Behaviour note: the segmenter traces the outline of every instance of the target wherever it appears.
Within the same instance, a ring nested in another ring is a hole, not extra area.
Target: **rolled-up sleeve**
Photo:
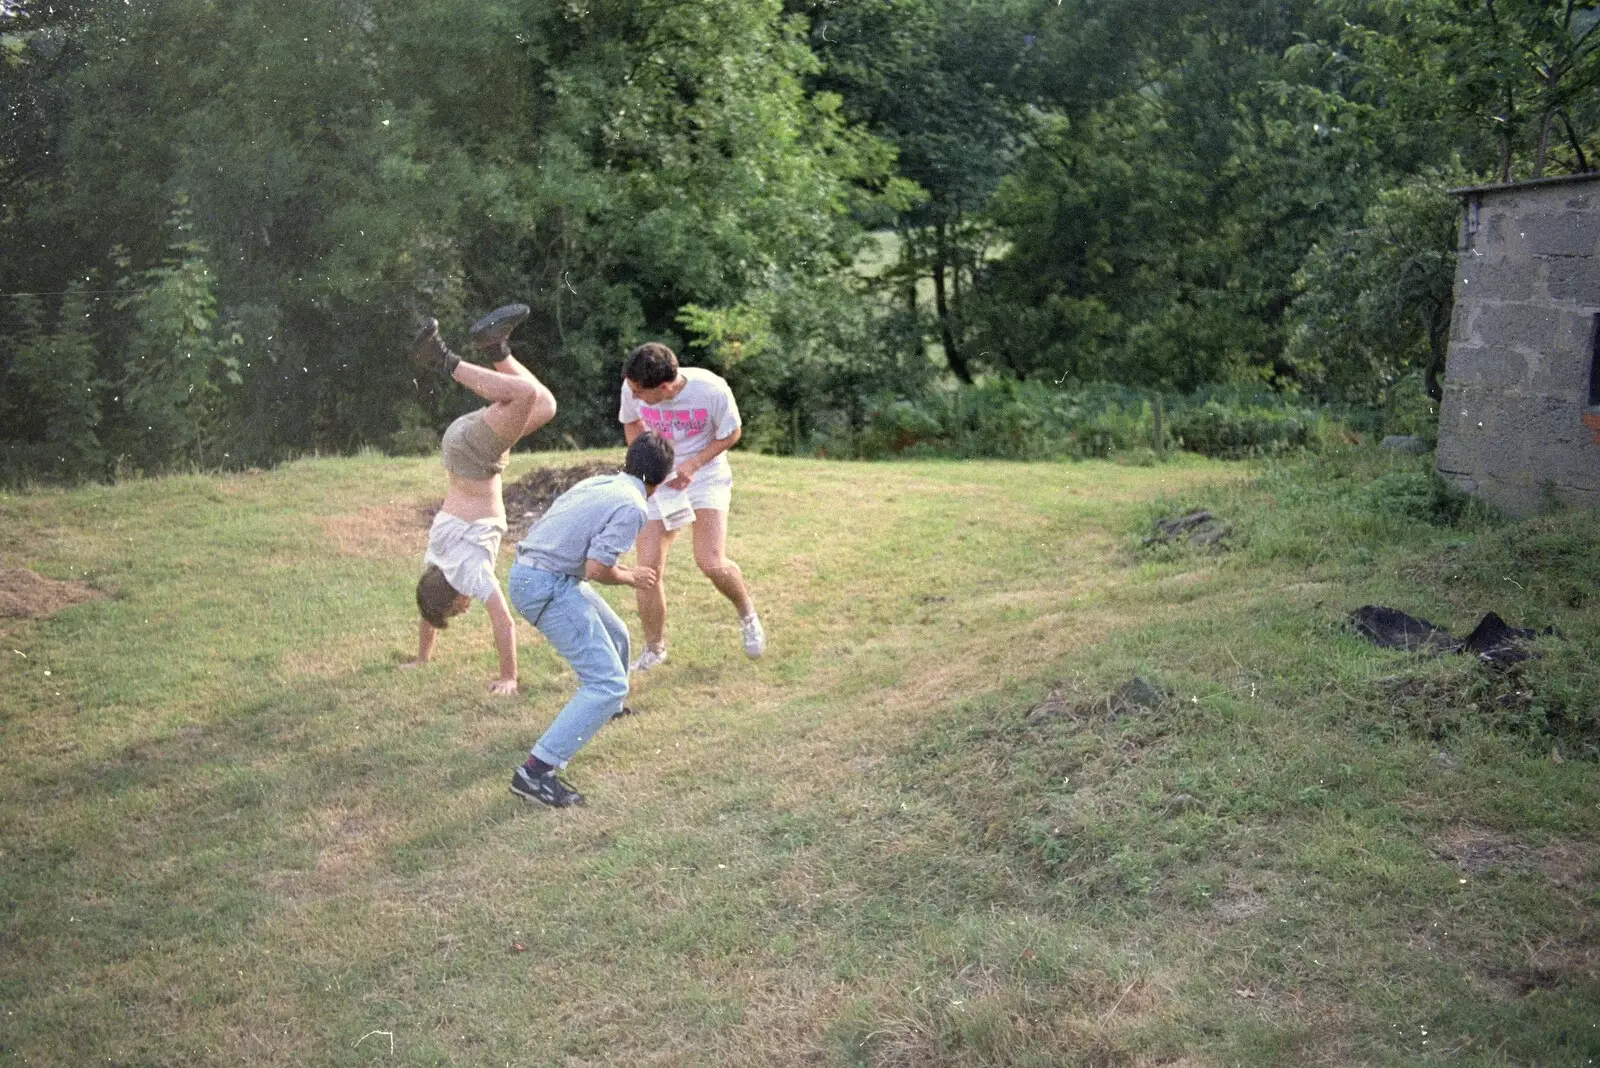
[[[614,510],[590,542],[585,557],[607,566],[615,566],[619,557],[631,548],[646,519],[644,510],[632,505]]]
[[[725,386],[721,392],[719,408],[714,423],[714,435],[717,440],[722,440],[732,435],[742,425],[740,413],[735,399],[730,389]]]

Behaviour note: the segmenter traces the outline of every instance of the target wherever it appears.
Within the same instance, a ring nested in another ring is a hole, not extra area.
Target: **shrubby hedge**
[[[1337,422],[1319,410],[1270,393],[1249,394],[1212,387],[1189,395],[1160,393],[1107,383],[1056,385],[1047,382],[998,379],[961,388],[932,390],[916,400],[886,395],[866,402],[860,426],[834,425],[801,446],[807,452],[872,460],[901,455],[1016,459],[1093,458],[1137,450],[1160,452],[1179,449],[1225,458],[1275,454],[1311,446]]]

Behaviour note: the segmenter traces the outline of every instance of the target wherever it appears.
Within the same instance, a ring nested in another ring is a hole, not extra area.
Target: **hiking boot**
[[[641,673],[646,672],[666,662],[668,657],[665,646],[657,647],[646,645],[640,656],[633,661],[629,668],[630,672]]]
[[[438,320],[428,317],[412,342],[409,352],[414,363],[422,370],[435,370],[450,377],[461,360],[439,339]]]
[[[557,808],[583,804],[584,800],[582,795],[557,776],[554,770],[541,775],[530,774],[525,767],[518,767],[514,772],[509,788],[512,793],[526,800],[536,801]]]
[[[513,330],[530,314],[529,305],[515,303],[496,308],[471,326],[469,332],[475,346],[482,349],[497,350],[504,356],[510,354],[508,339]]]
[[[740,623],[742,631],[742,642],[745,655],[751,659],[758,659],[763,655],[766,647],[766,641],[763,628],[756,613],[752,613],[749,617],[741,618]]]

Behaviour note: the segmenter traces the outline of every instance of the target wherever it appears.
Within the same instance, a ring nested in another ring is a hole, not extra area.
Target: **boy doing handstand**
[[[509,786],[512,794],[558,808],[581,803],[584,797],[555,774],[596,731],[621,711],[627,694],[630,645],[627,627],[589,583],[627,585],[641,591],[654,587],[658,573],[649,566],[622,567],[617,559],[631,548],[646,521],[648,499],[673,470],[674,446],[659,434],[647,431],[632,437],[621,474],[586,478],[558,497],[520,544],[507,581],[511,602],[569,664],[579,678],[579,687],[535,745],[525,765],[516,769]]]
[[[441,372],[490,403],[453,421],[443,436],[441,454],[449,478],[447,494],[431,526],[416,597],[420,615],[417,657],[408,667],[430,661],[438,631],[447,628],[449,619],[466,611],[473,600],[483,601],[490,616],[499,662],[499,675],[488,687],[491,693],[504,696],[517,693],[516,629],[495,575],[495,559],[507,525],[501,478],[512,444],[550,421],[556,411],[555,397],[510,351],[508,336],[529,313],[528,305],[512,304],[492,311],[469,329],[475,347],[492,355],[493,369],[465,362],[441,342],[437,321],[429,317],[413,343],[410,354],[420,367]]]

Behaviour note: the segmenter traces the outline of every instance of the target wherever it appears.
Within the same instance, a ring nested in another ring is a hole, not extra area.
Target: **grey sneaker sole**
[[[486,315],[471,326],[469,332],[474,344],[481,348],[496,348],[506,341],[517,326],[527,318],[531,310],[527,304],[514,303],[497,308]]]

